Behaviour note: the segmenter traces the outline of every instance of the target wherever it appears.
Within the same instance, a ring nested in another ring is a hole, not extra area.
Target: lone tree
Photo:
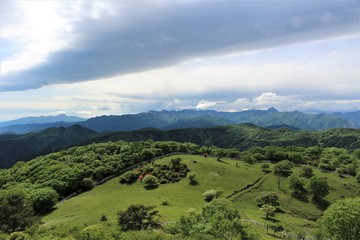
[[[265,214],[266,220],[269,220],[270,215],[271,216],[275,216],[276,207],[273,206],[269,204],[265,204],[261,206],[260,211],[261,211]]]
[[[159,226],[159,221],[155,218],[160,215],[158,215],[158,211],[153,209],[155,209],[155,206],[154,206],[134,205],[130,205],[126,210],[117,212],[118,218],[118,223],[124,231],[131,230],[142,230],[150,228],[155,228]]]
[[[356,198],[340,200],[329,206],[325,211],[323,217],[319,220],[319,224],[325,235],[330,239],[355,240],[360,239],[360,197],[356,197]]]
[[[146,175],[143,179],[143,181],[142,181],[144,185],[144,187],[148,189],[155,188],[159,185],[158,179],[155,176],[151,175]]]
[[[292,175],[288,178],[289,188],[293,190],[295,194],[304,193],[306,192],[303,181],[299,178],[293,175]]]
[[[274,206],[275,206],[279,205],[278,196],[275,192],[271,191],[267,192],[262,192],[261,195],[260,195],[256,197],[256,201],[258,205],[259,206],[263,206],[261,205],[268,204]]]
[[[309,190],[313,195],[314,200],[319,200],[329,194],[329,187],[325,179],[316,177],[314,176],[309,180],[308,187]]]

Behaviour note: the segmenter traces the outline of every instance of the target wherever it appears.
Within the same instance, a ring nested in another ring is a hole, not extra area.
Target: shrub
[[[95,181],[93,179],[89,178],[85,178],[83,179],[81,184],[84,190],[92,190],[90,189],[94,188],[95,184]]]
[[[306,165],[302,166],[300,174],[300,176],[308,178],[310,178],[314,175],[313,172],[313,168],[310,166],[309,166]]]
[[[270,167],[270,164],[266,163],[263,163],[261,166],[263,172],[269,172],[270,170],[269,171]]]
[[[76,239],[81,240],[109,240],[113,239],[113,237],[109,231],[104,226],[100,224],[95,224],[97,225],[92,225],[87,227],[84,229],[79,233],[77,235]]]
[[[31,198],[33,205],[34,212],[41,213],[47,212],[52,209],[55,204],[56,204],[58,199],[58,195],[56,191],[51,188],[41,188],[31,191]]]
[[[271,191],[268,191],[270,192],[263,192],[258,196],[256,197],[256,201],[258,205],[259,206],[263,206],[261,205],[268,204],[274,206],[280,205],[279,204],[278,200],[278,196],[275,192]]]
[[[207,201],[212,201],[214,199],[218,198],[223,192],[224,191],[220,188],[219,188],[215,190],[214,189],[208,190],[207,191],[203,193],[204,200]]]
[[[150,175],[146,175],[143,179],[143,183],[145,188],[154,188],[158,186],[159,184],[158,179],[154,176]]]
[[[288,176],[292,173],[291,170],[294,166],[295,165],[291,162],[287,160],[285,160],[278,162],[274,167],[274,173],[275,175],[284,176]]]
[[[129,172],[126,172],[119,177],[119,178],[120,183],[125,183],[129,184],[133,182],[138,178],[138,174],[136,174],[136,173],[132,171],[127,171]]]

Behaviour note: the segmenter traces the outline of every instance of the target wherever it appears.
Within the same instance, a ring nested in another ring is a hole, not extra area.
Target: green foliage
[[[123,231],[134,230],[140,230],[159,227],[159,223],[157,219],[156,218],[158,215],[158,211],[153,209],[155,209],[155,207],[153,206],[135,205],[130,205],[126,210],[117,212],[118,218],[118,223]]]
[[[110,231],[102,225],[100,224],[94,224],[96,225],[91,225],[82,230],[81,232],[77,234],[76,239],[79,240],[112,240],[114,239]]]
[[[313,195],[314,199],[318,200],[324,197],[329,194],[329,188],[328,184],[325,179],[313,176],[309,181],[307,187],[310,193],[311,192]]]
[[[256,204],[257,202],[258,206],[263,206],[261,205],[268,204],[273,206],[277,206],[279,205],[278,196],[275,192],[271,191],[265,191],[260,194],[260,195],[256,197]]]
[[[274,173],[275,175],[284,176],[288,176],[292,173],[291,170],[294,166],[295,165],[291,162],[287,160],[285,160],[278,162],[274,167]]]
[[[188,175],[188,177],[191,185],[192,184],[193,185],[197,183],[196,176],[197,175],[193,172]]]
[[[270,168],[270,164],[266,163],[263,163],[261,166],[263,172],[268,172]]]
[[[49,211],[54,207],[57,202],[58,198],[58,195],[56,191],[51,188],[47,187],[48,188],[41,188],[32,190],[30,193],[31,198],[34,211],[38,213],[44,213]]]
[[[119,177],[119,182],[121,183],[125,183],[129,184],[137,180],[138,176],[138,174],[133,171],[128,171],[126,172]]]
[[[28,234],[24,232],[12,232],[9,237],[9,240],[25,240],[30,239],[30,238],[29,234]]]
[[[241,224],[241,218],[240,214],[237,209],[232,206],[228,201],[221,199],[212,201],[209,205],[202,209],[202,212],[198,214],[193,214],[189,216],[184,217],[184,216],[180,218],[176,225],[177,227],[177,231],[183,235],[187,236],[197,234],[203,234],[212,236],[218,239],[241,239],[241,237],[246,237],[246,234]]]
[[[357,182],[360,183],[360,174],[359,172],[356,176]]]
[[[144,185],[145,188],[155,188],[159,185],[159,181],[158,180],[155,176],[151,175],[146,175],[143,179],[142,181]]]
[[[304,186],[304,182],[299,178],[294,175],[292,175],[288,178],[289,188],[293,190],[295,194],[301,193],[305,193],[306,191]]]
[[[261,206],[260,211],[264,213],[267,220],[268,220],[270,216],[275,216],[276,207],[272,206],[274,205],[267,204],[265,204]]]
[[[205,201],[212,201],[214,199],[218,198],[223,192],[223,190],[221,189],[210,189],[212,190],[207,190],[207,191],[203,193],[203,197]]]
[[[307,178],[311,178],[314,174],[313,173],[313,169],[312,167],[307,165],[303,165],[301,169],[300,176]]]
[[[81,185],[84,190],[92,190],[90,189],[94,188],[95,184],[95,181],[92,179],[88,177],[86,179],[85,177],[82,181]]]
[[[360,197],[341,200],[334,203],[328,207],[325,211],[323,217],[319,221],[320,226],[323,231],[328,239],[356,240],[360,239]]]
[[[0,230],[9,233],[16,231],[23,230],[27,227],[30,226],[36,222],[36,218],[34,216],[34,212],[31,199],[27,196],[21,191],[17,190],[7,190],[3,191],[0,191]]]

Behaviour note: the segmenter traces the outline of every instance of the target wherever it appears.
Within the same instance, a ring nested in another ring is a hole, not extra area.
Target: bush
[[[143,179],[143,183],[145,188],[154,188],[158,186],[159,184],[158,179],[154,176],[150,175],[146,175]]]
[[[295,165],[291,162],[287,160],[285,160],[278,162],[274,167],[274,173],[275,175],[284,176],[288,176],[292,173],[291,170],[294,166]]]
[[[266,163],[263,163],[261,166],[263,172],[269,172],[270,170],[270,164]]]
[[[77,236],[76,239],[81,240],[109,240],[113,239],[113,237],[109,231],[104,226],[100,224],[95,224],[97,225],[92,225],[87,227],[80,232]]]
[[[274,206],[280,205],[279,204],[278,200],[278,196],[275,192],[271,191],[269,192],[262,192],[261,195],[260,195],[256,197],[256,201],[258,205],[259,206],[263,206],[261,205],[268,204]]]
[[[58,195],[56,191],[51,188],[41,188],[31,191],[31,198],[33,205],[34,212],[41,213],[47,212],[52,209],[55,204],[56,204],[58,199]]]
[[[94,188],[95,184],[95,181],[93,179],[89,178],[85,178],[83,179],[81,184],[84,190],[92,190],[90,189]]]
[[[136,173],[132,171],[127,171],[129,172],[126,172],[119,177],[119,182],[121,183],[125,183],[129,184],[133,182],[138,179],[138,174],[136,174]]]
[[[215,190],[214,189],[208,190],[207,191],[203,193],[203,196],[205,201],[212,201],[212,200],[217,198],[223,193],[223,189],[219,188]]]
[[[310,166],[309,166],[306,165],[302,166],[300,174],[300,176],[308,178],[310,178],[314,175],[313,172],[313,168]]]

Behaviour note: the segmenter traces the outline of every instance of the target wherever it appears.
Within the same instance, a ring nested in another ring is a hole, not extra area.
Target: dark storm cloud
[[[358,29],[359,14],[358,1],[198,1],[194,3],[186,2],[155,4],[141,4],[119,5],[117,1],[108,1],[119,14],[103,14],[96,18],[87,17],[85,13],[91,11],[92,5],[84,5],[82,20],[73,21],[74,32],[77,36],[77,40],[71,48],[50,54],[45,62],[35,67],[1,76],[0,87],[1,91],[24,90],[59,83],[69,83],[109,77],[169,66],[198,57],[205,57],[280,46],[297,42],[310,41],[356,33]]]

